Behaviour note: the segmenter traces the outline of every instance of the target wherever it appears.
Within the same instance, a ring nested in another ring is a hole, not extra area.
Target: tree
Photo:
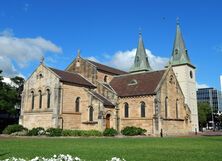
[[[9,84],[3,82],[2,70],[0,70],[0,110],[5,111],[9,113],[16,113],[15,105],[20,105],[21,99],[21,94],[23,89],[24,79],[20,77],[17,77],[17,76],[11,79],[17,86],[17,87],[10,86]]]
[[[198,104],[198,112],[199,126],[202,130],[203,127],[206,127],[207,122],[210,120],[212,111],[211,110],[209,103],[205,102],[201,102],[199,103]]]
[[[16,103],[20,108],[21,102],[21,95],[23,90],[24,82],[25,82],[24,78],[17,76],[13,77],[15,78],[11,78],[11,81],[15,83],[16,85],[16,87],[13,87],[16,89],[17,93],[17,99]]]

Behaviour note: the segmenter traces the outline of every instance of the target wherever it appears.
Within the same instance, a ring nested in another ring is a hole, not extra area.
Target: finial
[[[179,17],[177,17],[176,20],[176,24],[179,25]]]
[[[139,27],[139,36],[143,35],[142,34],[142,29],[143,28]]]
[[[78,49],[77,52],[77,57],[80,57],[80,49]]]
[[[43,55],[40,59],[40,64],[43,64],[44,62],[44,57]]]

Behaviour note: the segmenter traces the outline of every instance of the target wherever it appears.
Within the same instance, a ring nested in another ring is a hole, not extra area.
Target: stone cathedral
[[[139,40],[134,63],[128,72],[122,71],[81,57],[80,52],[78,52],[76,57],[65,70],[61,70],[49,67],[42,62],[26,81],[22,95],[22,105],[20,119],[20,124],[30,129],[34,127],[73,129],[89,130],[92,129],[102,131],[107,128],[113,128],[119,131],[127,126],[134,126],[143,128],[147,130],[147,135],[155,136],[160,134],[160,130],[165,135],[183,135],[193,131],[198,131],[198,123],[196,94],[195,67],[191,63],[182,35],[179,24],[177,22],[176,33],[171,59],[164,69],[155,71],[151,68],[145,49],[141,33],[139,36]]]

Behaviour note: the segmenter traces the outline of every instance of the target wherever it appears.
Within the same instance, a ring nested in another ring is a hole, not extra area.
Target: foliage
[[[51,137],[56,136],[62,136],[62,129],[58,128],[50,128],[46,130],[46,135],[49,136],[53,136]]]
[[[102,136],[102,133],[100,131],[94,130],[63,130],[62,133],[63,136]]]
[[[117,130],[116,130],[112,128],[108,128],[104,130],[103,135],[106,136],[116,136],[118,134]]]
[[[206,127],[207,122],[210,120],[211,120],[211,113],[212,113],[209,103],[203,102],[199,103],[198,104],[198,111],[199,127],[201,128]]]
[[[132,127],[128,126],[126,127],[122,130],[121,131],[122,134],[128,136],[143,135],[145,135],[146,130],[139,127],[130,126]]]
[[[41,135],[45,135],[45,133],[46,133],[44,128],[40,127],[36,127],[38,128],[33,128],[30,130],[29,130],[27,135],[30,136],[36,136]]]
[[[17,87],[11,86],[9,84],[2,82],[3,78],[1,75],[2,73],[1,69],[0,71],[0,110],[3,110],[8,112],[14,114],[17,112],[15,108],[15,104],[16,105],[20,106],[21,100],[21,93],[23,89],[24,79],[20,77],[15,77],[10,79],[17,85]]]
[[[9,125],[3,130],[3,134],[11,134],[15,132],[23,131],[24,130],[28,130],[21,125],[15,124],[12,125]]]
[[[0,138],[0,160],[12,157],[21,157],[27,159],[31,159],[37,156],[48,158],[55,154],[69,154],[73,156],[78,156],[78,157],[87,161],[104,161],[115,156],[123,158],[128,161],[217,161],[221,160],[222,156],[221,150],[222,144],[222,136],[214,137],[176,137],[154,138],[152,137],[128,138],[80,138],[76,139],[72,138],[33,138],[29,139],[25,138]]]

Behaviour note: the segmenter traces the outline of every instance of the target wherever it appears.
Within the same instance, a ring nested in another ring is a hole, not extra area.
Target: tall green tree
[[[16,113],[15,105],[19,103],[20,103],[21,99],[19,91],[21,92],[22,87],[23,89],[22,81],[19,77],[19,79],[16,78],[14,79],[15,81],[18,80],[18,87],[14,87],[9,85],[9,84],[3,82],[2,70],[0,70],[0,110],[5,111],[9,113]],[[24,84],[24,81],[23,82]]]
[[[198,111],[199,127],[202,129],[204,126],[205,128],[207,123],[210,119],[211,121],[211,115],[212,111],[210,107],[209,103],[205,102],[201,102],[199,103],[198,104]]]

